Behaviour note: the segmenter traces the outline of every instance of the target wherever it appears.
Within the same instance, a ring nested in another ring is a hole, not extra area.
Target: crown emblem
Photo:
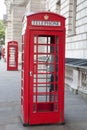
[[[45,20],[48,20],[49,18],[48,14],[47,16],[46,14],[44,17]]]

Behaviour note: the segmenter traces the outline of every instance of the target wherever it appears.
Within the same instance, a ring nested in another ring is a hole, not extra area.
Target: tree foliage
[[[0,20],[0,45],[6,44],[5,43],[5,26],[3,20]]]

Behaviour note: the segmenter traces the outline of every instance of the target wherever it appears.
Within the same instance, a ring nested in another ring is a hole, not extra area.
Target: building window
[[[69,28],[68,32],[70,32],[67,34],[72,35],[76,34],[76,12],[77,0],[70,0],[69,7]]]
[[[56,3],[56,13],[59,13],[60,15],[60,0],[58,0]]]

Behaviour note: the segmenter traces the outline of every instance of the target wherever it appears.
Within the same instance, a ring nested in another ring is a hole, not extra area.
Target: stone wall
[[[76,15],[75,13],[76,17],[76,20],[74,21],[75,25],[75,30],[73,31],[76,31],[72,34],[70,34],[70,30],[68,33],[67,31],[67,37],[66,44],[67,42],[66,47],[66,57],[71,58],[78,58],[87,59],[87,21],[86,23],[87,19],[87,1],[85,0],[77,0],[76,7]],[[69,26],[70,22],[70,21],[67,21],[66,25],[67,23]],[[73,27],[71,25],[71,31]],[[70,15],[69,15],[70,17],[72,16]],[[71,11],[73,11],[72,9]]]
[[[21,41],[22,41],[21,39],[22,35],[21,37],[22,27],[22,19],[25,11],[24,0],[18,0],[20,1],[14,0],[16,1],[10,0],[5,0],[6,8],[7,12],[6,10],[7,14],[7,19],[5,23],[6,23],[6,27],[5,36],[6,36],[5,39],[5,46],[6,50],[5,53],[6,51],[5,56],[6,60],[7,58],[7,45],[8,41],[14,40],[18,42],[19,54],[19,63],[20,61],[20,57],[21,45]]]
[[[7,16],[6,23],[6,29],[5,42],[6,43],[10,40],[12,39],[12,29],[11,18],[10,7],[11,1],[9,0],[10,1],[5,1],[6,7]]]
[[[87,59],[87,1],[85,0],[60,0],[62,1],[58,0],[47,0],[47,10],[48,10],[59,13],[64,16],[66,17],[66,57],[71,58],[78,58]],[[56,11],[59,2],[60,1],[60,10],[61,11],[57,12],[57,9]]]
[[[67,87],[71,90],[76,94],[80,93],[82,95],[87,97],[87,68],[85,67],[83,68],[79,66],[80,67],[76,67],[68,66],[66,65],[65,81],[66,88]]]
[[[22,32],[21,34],[22,30],[22,21],[24,14],[25,10],[24,6],[22,6],[18,5],[20,6],[13,6],[11,13],[12,11],[12,39],[18,41],[19,45],[19,52],[21,49],[21,45],[20,47],[22,40],[22,35],[21,37]]]
[[[45,8],[46,4],[45,0],[34,0],[36,1],[32,0],[29,0],[28,4],[26,6],[26,12],[34,12],[45,11],[46,10],[46,6]]]

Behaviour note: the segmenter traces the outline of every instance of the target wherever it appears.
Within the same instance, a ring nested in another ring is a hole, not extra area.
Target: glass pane
[[[36,53],[36,45],[34,45],[34,53]]]
[[[39,36],[38,39],[38,44],[47,44],[47,37],[43,36]]]
[[[35,45],[37,41],[37,37],[35,36],[34,36],[34,41]]]

